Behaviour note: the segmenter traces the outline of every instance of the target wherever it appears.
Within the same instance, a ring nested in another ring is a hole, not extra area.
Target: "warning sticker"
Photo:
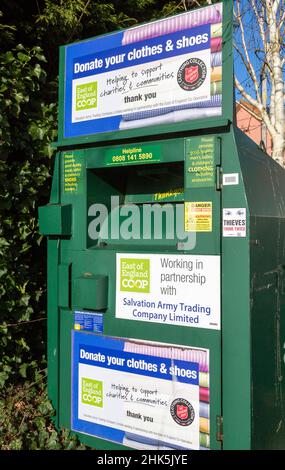
[[[223,237],[246,237],[246,208],[223,208]]]
[[[212,232],[212,202],[185,202],[185,232]]]

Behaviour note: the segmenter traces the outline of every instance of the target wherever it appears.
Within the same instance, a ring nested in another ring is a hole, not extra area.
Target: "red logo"
[[[190,402],[183,398],[175,398],[177,399],[173,400],[170,406],[170,413],[173,419],[178,425],[183,426],[187,426],[191,425],[195,418],[195,414],[194,409]]]
[[[179,405],[179,403],[176,408],[176,413],[178,417],[179,418],[183,420],[189,419],[188,418],[189,414],[188,411],[188,407],[183,405]]]
[[[184,78],[186,82],[192,84],[198,80],[199,76],[199,66],[197,65],[193,66],[187,67],[185,69],[185,74]]]
[[[177,83],[183,90],[188,91],[192,91],[198,89],[204,82],[207,76],[208,71],[206,65],[203,61],[196,57],[189,59],[182,63],[178,70],[177,75]]]

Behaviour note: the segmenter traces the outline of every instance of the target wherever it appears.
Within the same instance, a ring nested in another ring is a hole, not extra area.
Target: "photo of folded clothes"
[[[167,347],[136,343],[131,341],[126,341],[124,347],[125,351],[143,354],[150,356],[162,357],[199,363],[199,419],[200,441],[200,450],[209,450],[210,444],[210,404],[209,361],[208,350],[189,348],[182,349],[171,346]],[[130,433],[126,433],[124,440],[124,444],[138,449],[169,450],[172,446],[163,441],[156,440],[152,438],[140,436]],[[177,446],[172,448],[183,450]]]
[[[211,67],[215,67],[223,65],[222,64],[222,53],[220,52],[215,53],[211,54]]]
[[[82,135],[119,130],[133,129],[163,124],[168,125],[185,121],[222,116],[223,108],[222,98],[223,66],[223,4],[219,3],[195,10],[186,11],[181,14],[130,28],[112,36],[114,42],[112,47],[106,42],[99,56],[93,54],[85,55],[82,45],[82,57],[78,53],[76,45],[76,64],[70,48],[69,67],[74,69],[74,75],[66,85],[73,98],[66,132],[73,134],[73,128]]]
[[[162,115],[155,117],[144,119],[143,126],[150,126],[169,123],[178,122],[186,120],[199,119],[220,116],[222,107],[214,107],[212,108],[196,108],[184,110],[173,111],[167,114],[162,116]],[[128,129],[135,128],[139,127],[136,120],[128,121],[122,120],[120,124],[120,129]]]
[[[128,44],[140,41],[162,35],[207,24],[220,23],[222,22],[222,7],[221,3],[216,5],[213,5],[205,9],[189,11],[187,13],[169,18],[159,22],[150,23],[150,24],[132,28],[124,32],[122,44]]]
[[[158,116],[162,116],[166,114],[181,110],[199,108],[208,108],[221,107],[222,97],[221,93],[216,95],[213,95],[209,101],[199,102],[180,105],[175,106],[167,108],[162,108],[144,111],[142,111],[135,113],[130,113],[122,116],[123,121],[130,121],[142,119],[153,118]]]
[[[124,33],[123,44],[128,44],[146,39],[152,38],[162,34],[166,34],[209,23],[211,24],[211,53],[210,57],[211,69],[210,88],[211,96],[210,100],[205,101],[184,103],[183,105],[175,105],[161,108],[142,110],[135,112],[123,114],[119,129],[129,129],[138,127],[139,125],[148,126],[178,122],[184,119],[192,120],[207,117],[218,116],[222,114],[222,26],[221,20],[222,16],[221,5],[214,5],[206,10],[188,12],[188,15],[180,15],[161,22],[133,28]],[[190,113],[181,113],[178,111],[184,111],[188,109],[193,111]]]

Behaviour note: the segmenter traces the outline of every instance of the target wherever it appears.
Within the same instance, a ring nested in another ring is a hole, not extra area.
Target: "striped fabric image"
[[[122,116],[125,121],[129,121],[136,120],[150,118],[167,114],[176,111],[188,109],[201,108],[208,108],[221,107],[222,95],[218,94],[219,95],[213,95],[209,101],[194,103],[179,105],[167,108],[156,109],[131,113]]]
[[[146,118],[145,117],[143,121],[139,119],[126,121],[127,120],[122,120],[120,124],[120,129],[130,129],[139,127],[139,123],[144,126],[151,126],[155,125],[172,123],[190,120],[196,119],[200,119],[220,116],[222,108],[220,107],[204,108],[200,108],[192,108],[184,110],[173,111],[167,114],[161,113],[156,117]]]
[[[223,65],[222,64],[222,53],[220,52],[215,53],[211,54],[211,67],[215,67]]]
[[[215,38],[211,38],[211,52],[213,53],[220,52],[222,49],[222,37],[213,37]]]
[[[184,14],[149,24],[136,27],[129,30],[124,33],[123,44],[129,44],[147,39],[201,25],[211,24],[211,53],[210,57],[211,65],[211,72],[210,87],[211,99],[207,101],[192,103],[185,103],[180,106],[174,106],[143,110],[136,112],[123,114],[120,129],[130,129],[142,126],[149,126],[179,122],[186,120],[200,119],[219,116],[222,114],[222,4],[217,4],[209,7],[187,12]]]
[[[146,344],[143,344],[131,342],[126,341],[124,347],[124,351],[128,352],[172,359],[190,362],[195,362],[199,364],[199,370],[202,372],[209,372],[208,355],[208,351],[203,349],[185,348],[186,349],[178,348],[173,347],[175,346],[163,347]]]
[[[209,354],[208,350],[192,348],[186,348],[170,346],[168,347],[156,345],[126,341],[124,347],[124,351],[152,356],[198,363],[199,365],[199,398],[200,402],[199,411],[200,447],[200,450],[208,450],[210,447],[210,406],[209,361]],[[157,447],[152,440],[148,438],[144,438],[144,441],[147,447],[140,447],[143,449],[157,449]],[[125,438],[129,441],[135,438],[127,434]],[[158,449],[166,449],[170,448],[169,445],[165,447],[161,447],[161,442]]]
[[[212,5],[212,6],[192,11],[189,11],[183,14],[148,24],[132,28],[127,31],[125,31],[122,44],[128,44],[163,35],[207,24],[222,23],[222,4]]]

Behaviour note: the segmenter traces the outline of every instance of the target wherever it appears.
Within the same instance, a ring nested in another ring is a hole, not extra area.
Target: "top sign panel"
[[[87,41],[70,45],[65,47],[64,138],[69,138],[114,131],[134,129],[211,117],[222,116],[222,12],[223,4],[219,3],[208,7],[187,12],[183,14]]]

